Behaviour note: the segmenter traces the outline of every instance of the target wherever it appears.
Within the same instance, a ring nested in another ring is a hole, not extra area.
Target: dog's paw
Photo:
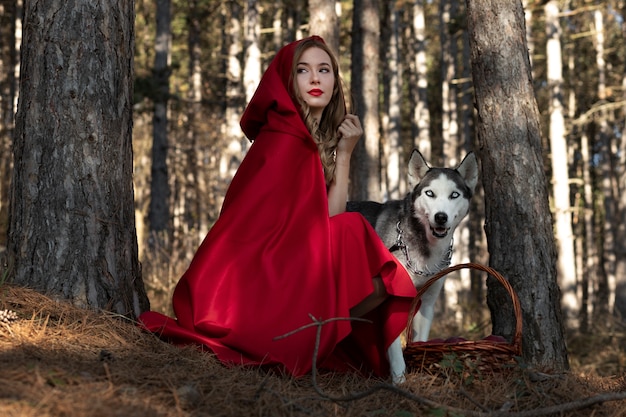
[[[406,381],[406,377],[405,373],[400,373],[402,374],[392,374],[392,383],[395,385],[400,385],[405,383]]]

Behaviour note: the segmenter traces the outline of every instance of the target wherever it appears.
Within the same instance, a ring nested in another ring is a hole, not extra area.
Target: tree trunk
[[[336,0],[308,0],[309,14],[309,35],[318,35],[322,37],[334,53],[338,56],[339,52],[339,27],[338,18],[336,10]]]
[[[167,162],[168,146],[168,113],[170,62],[171,34],[170,24],[171,20],[170,0],[156,0],[156,24],[155,55],[153,75],[155,88],[154,103],[151,183],[149,214],[149,229],[151,233],[150,243],[159,247],[167,243],[167,235],[170,218],[169,201],[170,194]]]
[[[584,224],[585,233],[584,238],[585,246],[583,272],[580,317],[580,331],[586,334],[589,330],[589,321],[592,311],[591,304],[591,297],[594,293],[593,286],[597,281],[600,259],[598,252],[598,237],[595,224],[597,215],[594,192],[597,188],[597,182],[595,172],[592,161],[594,144],[590,143],[589,134],[584,130],[581,139],[581,156],[583,168]]]
[[[351,200],[381,200],[379,170],[379,138],[380,134],[379,111],[379,42],[380,36],[379,5],[377,0],[355,0],[354,5],[352,40],[351,90],[355,98],[356,109],[351,110],[360,117],[364,132],[363,138],[359,141],[353,153],[350,178],[351,182],[349,195]]]
[[[416,82],[413,88],[416,99],[415,107],[413,115],[413,123],[416,130],[415,139],[415,145],[427,160],[431,161],[430,118],[428,103],[427,59],[426,52],[426,32],[424,4],[424,0],[415,0],[413,7],[413,29],[415,34],[414,45]]]
[[[401,181],[401,173],[406,172],[402,165],[406,165],[402,150],[401,119],[401,88],[402,72],[400,63],[399,30],[399,17],[395,2],[388,2],[384,4],[385,10],[386,23],[383,30],[381,54],[385,55],[383,62],[383,79],[384,91],[383,98],[385,110],[383,115],[384,161],[381,176],[383,180],[383,199],[398,199],[404,196],[405,189],[402,185],[406,182]]]
[[[244,39],[245,46],[244,65],[243,82],[246,93],[245,98],[247,104],[252,98],[260,81],[262,71],[261,67],[260,34],[261,33],[259,12],[256,0],[248,0],[246,10],[245,28],[244,29],[245,34]]]
[[[616,283],[614,309],[612,313],[626,321],[626,221],[621,221],[613,228],[615,247],[616,265],[615,269]],[[616,193],[618,197],[615,202],[616,208],[615,207],[616,218],[621,219],[626,219],[626,123],[622,123],[621,139],[616,142],[617,149],[611,154],[618,156],[614,165],[616,169],[615,175]],[[621,111],[621,119],[626,121],[626,62],[624,62],[624,67],[622,79],[622,99],[624,104]],[[626,25],[622,24],[622,39],[626,44]],[[626,18],[626,2],[622,2],[622,19]]]
[[[456,61],[458,49],[455,34],[451,29],[452,19],[458,7],[458,0],[441,0],[439,8],[440,12],[440,23],[441,53],[440,57],[441,79],[442,127],[441,125],[442,137],[442,143],[441,154],[432,157],[431,160],[435,165],[446,166],[453,166],[460,162],[458,158],[459,144],[459,136],[457,108],[457,99],[456,85],[454,81],[456,78]]]
[[[618,220],[614,218],[613,213],[611,182],[612,171],[610,162],[612,158],[610,151],[610,145],[613,136],[608,121],[608,113],[607,109],[602,109],[596,118],[598,126],[596,128],[596,141],[599,157],[602,162],[597,168],[600,180],[599,182],[601,199],[598,203],[598,214],[601,220],[598,224],[598,233],[600,237],[598,244],[599,256],[600,261],[593,307],[593,318],[595,323],[606,323],[607,317],[611,307],[610,295],[614,289],[614,277],[611,266],[614,265],[613,258],[614,253],[613,248],[614,244],[612,230]],[[604,54],[604,19],[601,10],[597,9],[593,12],[594,17],[596,64],[598,76],[598,100],[603,101],[607,99],[606,76],[607,69]],[[623,217],[620,221],[624,221]]]
[[[27,1],[25,6],[20,93],[16,124],[8,251],[12,269],[10,277],[14,283],[36,289],[79,306],[107,310],[132,317],[149,308],[140,273],[137,251],[133,205],[132,159],[132,111],[134,32],[133,2],[98,2],[78,0],[73,2],[56,1],[48,7],[39,7],[37,2]]]
[[[562,370],[569,368],[560,313],[560,295],[556,280],[556,255],[548,197],[548,189],[542,161],[540,119],[532,85],[521,1],[501,0],[466,0],[471,52],[472,70],[477,113],[478,154],[482,163],[482,180],[485,191],[485,228],[490,256],[490,265],[508,278],[520,299],[523,313],[523,358],[532,365]],[[494,333],[510,337],[514,331],[515,320],[507,292],[492,278],[488,286],[488,303],[491,311]]]
[[[0,259],[7,244],[7,236],[9,216],[9,194],[12,164],[13,165],[11,148],[14,134],[14,121],[17,75],[14,70],[17,66],[19,46],[16,37],[16,28],[21,18],[21,2],[13,0],[0,2],[3,12],[0,16],[0,39],[4,42],[0,43],[0,68],[9,70],[0,72]],[[0,268],[4,266],[2,262]]]
[[[245,105],[242,81],[242,65],[241,61],[242,45],[242,9],[236,1],[223,5],[227,24],[225,33],[226,63],[226,101],[225,116],[223,126],[224,149],[221,156],[220,167],[220,177],[228,184],[237,170],[247,148],[247,141],[240,130],[239,121]]]
[[[558,272],[560,287],[563,293],[562,306],[567,324],[573,328],[577,328],[577,318],[580,307],[578,300],[574,251],[574,239],[572,227],[570,199],[570,186],[568,166],[568,156],[565,132],[565,122],[564,115],[562,61],[558,2],[551,0],[545,6],[547,46],[547,80],[550,91],[550,111],[549,134],[551,153],[554,205],[556,243],[558,248]]]

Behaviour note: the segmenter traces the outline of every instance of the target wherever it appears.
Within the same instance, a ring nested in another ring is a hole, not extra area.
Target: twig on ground
[[[333,396],[324,392],[317,383],[317,356],[319,348],[322,327],[327,323],[340,320],[351,320],[368,321],[363,319],[353,318],[333,318],[325,320],[318,320],[311,314],[309,315],[313,322],[281,336],[275,339],[284,338],[310,327],[317,326],[314,354],[312,360],[312,385],[318,395],[324,399],[335,402],[355,401],[364,398],[381,390],[392,392],[405,398],[425,406],[470,417],[533,417],[566,412],[589,407],[596,404],[613,401],[626,400],[626,392],[606,393],[558,405],[517,412],[501,411],[489,411],[483,406],[475,404],[484,411],[478,412],[444,405],[412,393],[398,386],[387,383],[380,383],[364,391],[342,396]]]

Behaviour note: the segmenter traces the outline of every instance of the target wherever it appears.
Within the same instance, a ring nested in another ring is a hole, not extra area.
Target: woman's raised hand
[[[352,151],[363,134],[363,130],[358,116],[353,114],[347,114],[344,120],[339,127],[338,130],[340,137],[337,148],[337,154],[342,154],[351,155]]]

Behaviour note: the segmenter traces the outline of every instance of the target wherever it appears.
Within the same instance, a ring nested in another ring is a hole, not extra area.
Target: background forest
[[[406,164],[412,148],[418,148],[433,165],[456,165],[467,152],[481,145],[475,130],[475,110],[464,2],[458,0],[377,2],[373,1],[289,1],[135,0],[134,113],[133,141],[135,213],[139,254],[152,309],[168,312],[172,289],[218,215],[224,193],[249,144],[239,129],[239,118],[269,61],[283,44],[311,33],[322,34],[341,56],[342,74],[349,90],[358,91],[353,110],[360,115],[366,131],[352,177],[351,198],[379,200],[402,197],[406,191]],[[558,251],[558,276],[567,328],[583,333],[603,331],[623,332],[626,313],[626,78],[626,2],[618,0],[528,1],[524,2],[528,44],[537,103],[541,113],[544,166],[550,182],[551,204]],[[0,113],[0,247],[6,244],[15,112],[18,94],[21,1],[1,1]],[[483,327],[487,315],[481,308],[485,288],[475,276],[450,277],[438,308],[453,320],[448,325],[463,329]],[[468,220],[457,233],[453,263],[490,261],[484,234],[484,194],[478,191]],[[368,53],[364,56],[353,49],[354,37],[376,34],[364,40]]]
[[[154,305],[159,293],[166,298],[217,215],[224,192],[249,143],[238,127],[239,116],[274,52],[286,42],[307,35],[311,29],[307,1],[261,2],[172,1],[169,17],[166,2],[137,1],[134,153],[135,157],[135,193],[140,254],[144,260],[144,279],[151,291]],[[529,1],[525,2],[527,35],[537,101],[542,117],[545,170],[552,186],[551,202],[559,251],[559,279],[568,326],[586,331],[591,321],[606,323],[606,315],[626,315],[626,211],[625,180],[626,52],[625,3],[621,1],[579,1]],[[405,192],[406,163],[412,149],[417,147],[435,165],[455,165],[478,144],[473,129],[473,91],[463,2],[455,0],[419,1],[380,2],[378,12],[364,22],[380,33],[377,48],[377,77],[367,87],[375,91],[377,120],[366,122],[366,145],[373,164],[360,175],[358,191],[352,188],[352,198],[379,200],[402,197]],[[488,262],[479,192],[469,221],[457,235],[455,261]],[[364,2],[336,1],[337,31],[322,35],[336,36],[345,82],[350,87],[355,64],[350,57],[354,7],[364,7]],[[447,294],[439,306],[452,312],[482,298],[481,285],[463,276],[446,281]],[[321,21],[317,27],[318,34],[329,24]],[[161,244],[148,251],[151,242]],[[466,325],[478,319],[466,317]],[[155,33],[164,39],[155,43]],[[366,57],[365,66],[374,66]]]

